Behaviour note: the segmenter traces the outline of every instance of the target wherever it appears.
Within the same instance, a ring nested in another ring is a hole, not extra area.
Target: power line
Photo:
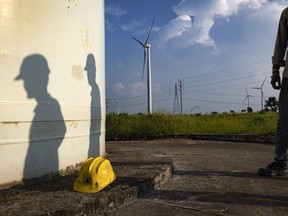
[[[242,86],[245,84],[249,84],[249,82],[243,82],[248,79],[251,80],[251,77],[266,75],[269,67],[269,71],[271,66],[270,61],[263,61],[250,64],[213,72],[209,72],[201,74],[194,74],[191,76],[185,77],[185,91],[198,93],[203,94],[219,95],[233,97],[240,97],[240,95],[227,94],[219,93],[215,93],[215,90],[225,89],[233,87]],[[168,99],[162,99],[170,96],[174,87],[173,81],[169,81],[160,85],[161,86],[153,89],[153,103],[159,103]],[[137,94],[123,95],[122,97],[112,98],[109,100],[120,100],[125,104],[119,107],[129,107],[138,106],[146,103],[138,100],[143,100],[146,95],[144,91]],[[232,103],[228,101],[222,102],[195,99],[195,101],[200,101],[205,102],[227,104],[241,104],[239,103]],[[224,85],[227,83],[234,82],[236,79],[239,84],[237,85]],[[183,107],[183,96],[182,97],[181,108]],[[183,94],[183,85],[181,88],[182,94]],[[180,82],[178,79],[179,87],[180,89]],[[255,83],[257,82],[250,82],[250,84]],[[205,87],[204,91],[200,90]],[[136,102],[137,100],[140,102]]]
[[[209,103],[225,104],[239,105],[243,105],[243,103],[231,102],[218,101],[208,100],[199,99],[189,98],[184,98],[185,100],[194,101]],[[250,104],[253,105],[260,105],[258,104]]]

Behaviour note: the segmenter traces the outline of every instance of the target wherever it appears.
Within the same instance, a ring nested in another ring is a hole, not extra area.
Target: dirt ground
[[[111,215],[123,216],[124,215],[147,215],[151,216],[156,215],[238,215],[255,215],[259,216],[270,215],[284,216],[288,215],[288,176],[262,177],[257,175],[258,168],[265,166],[272,161],[274,154],[274,145],[269,144],[238,142],[212,141],[182,140],[162,140],[142,142],[116,142],[108,144],[108,148],[117,149],[118,153],[131,151],[135,154],[142,152],[159,157],[170,157],[173,162],[174,170],[173,174],[165,184],[133,202],[116,210],[111,212]]]
[[[77,176],[80,165],[71,167],[55,176],[49,176],[38,182],[30,182],[30,184],[17,184],[0,190],[0,215],[118,215],[152,215],[217,215],[288,215],[288,176],[263,177],[257,176],[257,170],[271,162],[274,151],[274,145],[242,142],[206,141],[183,139],[164,139],[151,141],[129,141],[107,142],[107,156],[110,161],[117,176],[116,181],[99,193],[93,194],[84,194],[73,191],[73,184]],[[168,180],[169,174],[169,167],[174,169],[172,175]],[[155,183],[160,176],[160,183]],[[141,189],[136,185],[142,185]]]

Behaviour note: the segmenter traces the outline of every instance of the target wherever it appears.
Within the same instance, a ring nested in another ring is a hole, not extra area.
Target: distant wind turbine
[[[246,95],[246,96],[244,100],[243,99],[243,103],[247,98],[248,100],[248,109],[250,107],[249,98],[254,96],[249,95],[247,89],[245,85]]]
[[[151,68],[150,51],[151,45],[148,43],[152,29],[155,19],[155,17],[154,17],[146,40],[145,43],[142,42],[134,37],[131,37],[135,40],[144,48],[144,58],[143,65],[142,82],[143,80],[145,67],[146,55],[147,53],[147,92],[148,110],[148,114],[152,114],[152,95],[151,78]]]
[[[201,108],[199,106],[195,106],[191,109],[190,114],[192,114],[192,112],[197,108]]]
[[[261,91],[261,110],[263,110],[263,104],[264,96],[263,89],[262,88],[266,80],[267,76],[266,76],[261,86],[259,87],[252,87],[252,89],[260,89]]]

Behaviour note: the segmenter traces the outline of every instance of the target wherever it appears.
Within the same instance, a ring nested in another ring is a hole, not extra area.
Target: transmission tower
[[[180,113],[182,116],[182,111],[183,105],[182,100],[182,96],[184,84],[184,80],[179,80],[178,78],[178,83],[180,95]]]
[[[175,83],[175,88],[174,103],[173,110],[173,114],[179,114],[179,107],[178,92],[177,83]]]

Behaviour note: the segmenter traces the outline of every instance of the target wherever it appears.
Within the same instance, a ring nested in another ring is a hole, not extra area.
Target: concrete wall
[[[104,13],[104,0],[0,0],[0,130],[0,184],[44,175],[83,161],[89,157],[105,156],[105,104]]]

